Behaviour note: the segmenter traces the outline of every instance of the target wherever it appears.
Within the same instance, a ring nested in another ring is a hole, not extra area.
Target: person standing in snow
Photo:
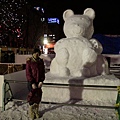
[[[27,100],[30,106],[29,109],[29,117],[33,120],[36,118],[39,118],[39,105],[41,101],[42,95],[42,89],[41,89],[43,82],[45,79],[45,68],[43,59],[42,59],[39,57],[41,54],[40,50],[37,48],[36,47],[33,51],[32,56],[33,57],[27,58],[26,63],[26,74],[27,82],[28,82],[27,84],[29,92],[27,98]]]

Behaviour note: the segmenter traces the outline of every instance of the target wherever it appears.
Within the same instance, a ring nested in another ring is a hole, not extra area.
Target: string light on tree
[[[0,19],[1,23],[0,21],[0,41],[1,41],[5,40],[8,36],[8,35],[12,34],[10,35],[13,36],[17,38],[19,35],[19,37],[22,36],[22,26],[25,24],[26,20],[26,15],[23,15],[22,12],[21,13],[23,7],[27,4],[28,4],[27,0],[1,0],[0,2],[1,6],[0,10],[0,14],[2,17]]]

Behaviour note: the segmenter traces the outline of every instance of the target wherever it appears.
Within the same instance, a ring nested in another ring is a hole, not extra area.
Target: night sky
[[[59,32],[61,37],[63,36],[64,38],[63,27],[64,22],[63,19],[63,12],[68,9],[69,9],[73,10],[75,14],[83,14],[84,10],[87,8],[93,8],[95,11],[96,16],[93,22],[94,26],[94,34],[120,35],[120,12],[119,1],[117,0],[100,0],[51,0],[0,0],[0,6],[1,4],[0,11],[0,44],[5,45],[15,46],[17,45],[18,47],[18,41],[25,41],[25,43],[20,43],[21,46],[27,45],[27,41],[31,40],[32,41],[37,40],[40,35],[38,37],[38,33],[42,33],[41,25],[42,27],[41,17],[43,17],[43,14],[46,18],[58,18],[60,21],[60,28],[61,28]],[[31,29],[32,30],[37,32],[35,32],[29,33]],[[41,9],[39,10],[34,8],[37,7]],[[31,35],[33,36],[31,38],[30,34]],[[42,9],[43,7],[44,11]],[[33,44],[32,42],[31,45]]]
[[[94,20],[94,23],[95,33],[108,34],[120,34],[120,9],[119,5],[118,0],[85,0],[52,0],[36,0],[36,3],[34,0],[34,4],[38,5],[42,5],[44,8],[45,12],[48,17],[57,17],[61,20],[60,21],[62,27],[64,22],[62,16],[64,11],[67,9],[71,9],[73,10],[75,14],[83,14],[83,11],[87,8],[93,8],[95,10],[96,16]]]

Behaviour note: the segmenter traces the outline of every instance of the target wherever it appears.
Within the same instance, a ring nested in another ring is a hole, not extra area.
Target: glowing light
[[[54,48],[55,43],[49,43],[45,45],[45,48]]]
[[[48,42],[47,38],[44,38],[43,43],[45,44],[49,43]]]
[[[59,24],[59,19],[57,18],[48,18],[48,23],[55,23]]]
[[[37,10],[38,11],[42,11],[40,12],[44,13],[44,9],[40,7],[35,7],[33,8]]]

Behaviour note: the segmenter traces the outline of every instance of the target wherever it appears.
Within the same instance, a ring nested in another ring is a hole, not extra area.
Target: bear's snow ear
[[[89,18],[94,19],[95,17],[95,12],[92,8],[88,8],[84,10],[84,15],[87,15]]]
[[[64,11],[63,16],[64,22],[65,20],[65,19],[75,14],[74,13],[71,9],[67,9],[69,10]]]

